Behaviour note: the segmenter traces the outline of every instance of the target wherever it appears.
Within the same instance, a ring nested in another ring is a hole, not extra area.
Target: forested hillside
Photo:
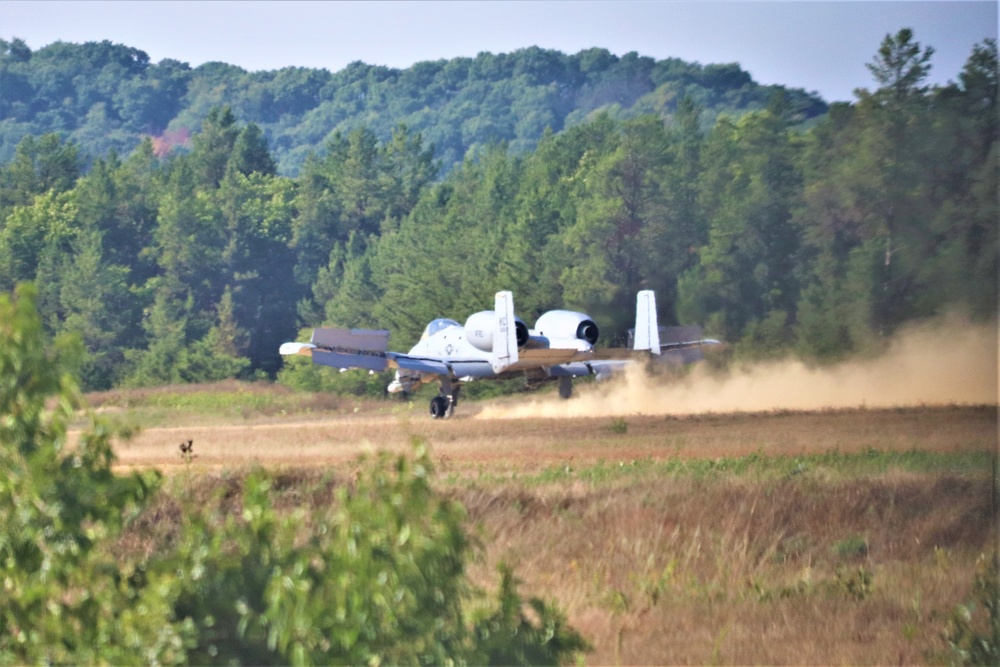
[[[280,175],[276,155],[292,155],[277,129],[268,134],[247,110],[252,86],[233,93],[224,81],[232,68],[205,66],[220,78],[199,103],[210,108],[190,136],[190,150],[161,154],[163,132],[174,118],[198,118],[193,106],[164,111],[161,125],[135,149],[92,153],[69,126],[60,134],[28,135],[0,171],[0,290],[30,279],[38,283],[38,307],[50,332],[81,332],[88,351],[84,380],[93,388],[246,377],[279,370],[278,345],[305,327],[326,323],[391,328],[394,348],[408,348],[428,320],[441,315],[460,319],[489,305],[496,289],[513,289],[519,315],[529,322],[542,310],[567,306],[592,313],[609,339],[624,335],[638,288],[657,289],[661,322],[697,323],[728,342],[737,357],[756,358],[792,353],[823,362],[877,349],[901,324],[959,308],[979,319],[995,317],[997,304],[997,47],[992,39],[975,46],[956,83],[935,89],[925,86],[933,52],[905,29],[885,39],[869,64],[874,83],[852,104],[836,104],[812,127],[802,127],[804,96],[776,89],[760,109],[739,115],[722,114],[697,90],[658,82],[650,96],[629,91],[634,103],[590,114],[609,99],[589,74],[571,96],[594,100],[569,122],[539,121],[504,97],[514,83],[480,84],[480,106],[536,133],[481,148],[443,176],[439,160],[495,135],[472,135],[434,155],[428,131],[400,124],[384,135],[389,118],[412,118],[423,106],[385,115],[373,98],[380,69],[357,65],[330,77],[363,75],[352,99],[367,110],[349,131],[336,131],[343,119],[314,104],[317,149],[294,176]],[[584,63],[604,52],[590,51],[570,58],[530,49],[515,55],[427,65],[428,81],[413,87],[428,95],[436,78],[458,66],[465,82],[479,66],[529,62]],[[133,53],[137,86],[167,91],[166,64],[150,66]],[[95,93],[87,100],[67,94],[48,117],[74,118],[72,109],[115,111]],[[283,105],[301,104],[292,92],[270,98],[266,122],[281,126]],[[70,88],[101,91],[103,80],[96,69]],[[196,73],[173,64],[190,102]],[[541,84],[553,104],[561,96],[559,84]],[[647,66],[627,55],[607,67]],[[690,69],[738,77],[739,69]],[[42,49],[20,62],[37,67]],[[400,82],[423,69],[391,73]],[[307,74],[286,69],[272,80]],[[351,98],[338,84],[333,99]],[[17,105],[5,99],[4,116]]]
[[[816,96],[778,86],[759,86],[736,64],[702,66],[675,59],[661,61],[631,53],[618,57],[598,47],[572,55],[534,47],[507,54],[480,53],[477,57],[423,62],[402,70],[355,62],[339,72],[290,67],[277,71],[250,72],[217,61],[196,67],[170,59],[153,64],[144,51],[108,42],[75,44],[57,42],[33,52],[20,39],[0,43],[0,164],[9,161],[23,136],[58,132],[79,145],[87,155],[105,155],[110,148],[128,154],[147,136],[154,138],[154,150],[161,156],[174,147],[186,148],[211,109],[226,105],[242,121],[258,125],[268,142],[280,174],[295,176],[310,152],[320,152],[331,137],[364,126],[385,142],[399,123],[423,134],[425,143],[433,145],[446,173],[470,151],[504,140],[516,154],[532,150],[547,127],[556,132],[587,120],[595,111],[605,110],[617,120],[652,112],[670,120],[682,98],[689,97],[703,109],[706,124],[722,113],[736,114],[764,108],[771,94],[784,91],[796,123],[817,117],[827,106]]]

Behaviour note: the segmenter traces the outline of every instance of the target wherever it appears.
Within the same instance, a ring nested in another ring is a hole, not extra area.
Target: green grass
[[[891,452],[869,450],[858,453],[831,452],[796,456],[769,456],[757,453],[739,457],[712,459],[695,459],[675,458],[660,460],[650,458],[605,462],[589,465],[560,464],[549,466],[536,473],[519,473],[515,479],[527,485],[545,485],[576,480],[595,486],[633,480],[669,477],[703,479],[729,477],[744,477],[756,479],[776,479],[800,476],[847,479],[862,476],[880,475],[893,470],[910,473],[989,473],[993,464],[991,454],[985,451],[945,453],[921,451]],[[478,478],[480,482],[501,481],[500,476],[484,473]]]
[[[182,385],[143,389],[119,390],[89,394],[87,398],[91,407],[107,412],[126,412],[132,422],[149,427],[168,423],[213,421],[310,414],[316,412],[344,412],[365,399],[339,397],[320,393],[299,392],[268,383],[251,383],[228,381],[209,385]]]
[[[200,413],[230,413],[251,410],[260,412],[277,410],[295,407],[300,401],[295,397],[255,393],[243,390],[232,392],[219,392],[167,393],[152,395],[135,407],[154,408],[165,408]]]

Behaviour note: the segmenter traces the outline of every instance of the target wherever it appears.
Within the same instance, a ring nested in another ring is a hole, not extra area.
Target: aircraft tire
[[[562,399],[569,399],[572,395],[573,388],[572,385],[572,377],[559,377],[559,394]]]
[[[447,417],[449,410],[449,403],[447,397],[439,395],[433,398],[430,403],[430,413],[433,419],[441,419]]]

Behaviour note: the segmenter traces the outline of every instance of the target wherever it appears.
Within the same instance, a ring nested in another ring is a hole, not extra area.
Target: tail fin
[[[508,291],[496,292],[494,313],[495,317],[491,362],[494,372],[499,373],[518,362],[518,353],[513,298],[512,292]]]
[[[635,331],[633,350],[647,350],[654,354],[660,354],[660,343],[656,309],[655,294],[652,290],[642,290],[637,295]]]

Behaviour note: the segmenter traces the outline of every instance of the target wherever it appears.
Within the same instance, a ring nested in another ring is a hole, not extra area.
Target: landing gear
[[[572,387],[572,377],[568,376],[559,377],[559,394],[562,399],[569,399],[572,395],[573,388]]]
[[[440,394],[432,399],[430,403],[430,413],[433,419],[440,419],[452,416],[454,410],[458,403],[459,387],[458,385],[453,386],[450,380],[446,378],[441,381],[441,387]]]
[[[433,419],[438,419],[447,418],[450,407],[448,397],[440,395],[433,397],[430,403],[430,413]]]

